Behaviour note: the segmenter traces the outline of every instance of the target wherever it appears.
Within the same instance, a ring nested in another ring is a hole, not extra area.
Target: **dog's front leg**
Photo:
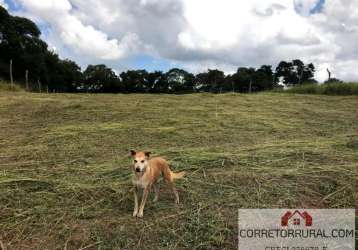
[[[136,217],[138,213],[138,189],[136,185],[133,190],[134,198],[134,206],[133,217]]]
[[[144,188],[142,199],[139,209],[137,216],[138,217],[143,217],[143,212],[147,198],[151,187],[150,183],[149,185]]]

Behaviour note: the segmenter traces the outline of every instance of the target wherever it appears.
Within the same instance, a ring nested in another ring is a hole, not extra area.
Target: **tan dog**
[[[134,162],[133,170],[134,172],[132,182],[135,187],[134,190],[134,209],[133,216],[143,217],[143,212],[146,201],[149,193],[152,186],[153,185],[155,193],[155,197],[153,201],[157,201],[159,194],[159,188],[157,182],[162,172],[164,178],[166,182],[170,187],[175,196],[175,203],[179,203],[179,196],[177,191],[174,185],[174,180],[184,177],[185,172],[175,173],[171,171],[168,164],[164,158],[158,157],[153,158],[149,160],[150,152],[137,152],[131,149],[131,154],[133,158]],[[144,189],[140,206],[138,207],[138,188],[140,187]]]

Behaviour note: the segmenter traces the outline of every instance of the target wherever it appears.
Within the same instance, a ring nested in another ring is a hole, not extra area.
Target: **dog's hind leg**
[[[174,186],[174,182],[172,185],[172,189],[175,196],[175,203],[178,204],[179,204],[179,197],[176,187]]]
[[[159,184],[158,183],[154,183],[153,186],[154,191],[155,195],[154,200],[153,198],[153,202],[154,202],[158,201],[159,193]]]
[[[175,183],[168,181],[170,182],[167,182],[175,197],[175,203],[178,204],[179,204],[179,196],[176,188],[174,184]]]
[[[173,173],[171,171],[168,166],[163,170],[163,176],[166,182],[172,191],[175,197],[175,203],[178,204],[179,202],[179,196],[174,183],[174,178],[172,177]]]

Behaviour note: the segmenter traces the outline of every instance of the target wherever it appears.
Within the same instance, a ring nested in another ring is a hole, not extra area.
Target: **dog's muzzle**
[[[141,172],[140,168],[135,168],[136,173],[137,172]]]

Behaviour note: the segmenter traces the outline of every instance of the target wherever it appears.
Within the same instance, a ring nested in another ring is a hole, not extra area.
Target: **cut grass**
[[[358,99],[354,97],[279,94],[269,93],[253,95],[228,94],[220,95],[205,94],[183,95],[134,95],[38,94],[22,92],[0,92],[0,240],[6,249],[237,249],[237,209],[242,208],[270,208],[297,207],[320,208],[357,208],[358,202]],[[143,149],[168,158],[175,171],[187,170],[187,177],[177,182],[182,204],[175,206],[170,192],[161,184],[161,194],[158,203],[148,202],[145,211],[144,219],[132,219],[133,200],[131,192],[129,149]]]

